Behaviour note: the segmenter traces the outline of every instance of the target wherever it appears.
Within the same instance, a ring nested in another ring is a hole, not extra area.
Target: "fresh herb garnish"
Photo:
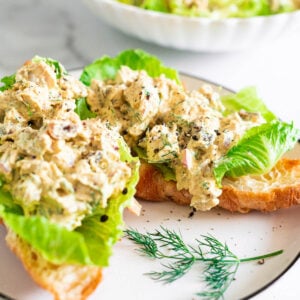
[[[171,283],[185,275],[192,267],[196,262],[200,262],[204,263],[203,278],[207,286],[207,290],[196,294],[205,299],[218,299],[222,298],[225,292],[234,279],[240,263],[245,262],[264,259],[282,254],[284,250],[281,250],[259,256],[240,259],[235,254],[231,252],[226,243],[224,244],[211,235],[201,235],[202,239],[196,239],[196,247],[187,244],[183,241],[182,236],[174,231],[161,226],[160,229],[153,232],[147,232],[143,234],[133,229],[129,229],[125,231],[129,239],[140,246],[139,251],[146,256],[163,260],[162,266],[165,268],[161,271],[155,271],[145,274],[156,280],[166,283]]]

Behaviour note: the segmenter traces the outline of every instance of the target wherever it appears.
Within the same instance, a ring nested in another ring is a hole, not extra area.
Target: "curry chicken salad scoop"
[[[114,81],[93,81],[87,100],[91,110],[97,113],[104,119],[118,127],[131,147],[138,147],[145,155],[149,163],[168,164],[175,172],[178,190],[187,189],[192,194],[191,205],[200,210],[208,210],[219,204],[218,198],[221,193],[221,188],[217,186],[212,169],[212,163],[225,154],[236,141],[240,139],[247,129],[262,124],[264,120],[260,113],[249,113],[245,111],[236,112],[226,117],[222,115],[224,108],[217,93],[209,86],[204,86],[198,91],[187,91],[173,81],[162,75],[154,79],[147,75],[146,71],[135,71],[122,65]]]
[[[284,180],[286,185],[293,183],[292,174],[297,173],[295,184],[299,188],[299,162],[294,160],[293,167],[285,161],[280,172],[278,168],[270,172],[285,152],[293,147],[297,139],[299,132],[294,125],[279,121],[258,97],[253,88],[246,88],[238,93],[221,97],[219,93],[210,86],[206,84],[193,91],[187,90],[181,82],[175,70],[163,66],[158,59],[140,50],[127,50],[113,58],[105,57],[99,59],[85,68],[80,79],[89,86],[87,102],[91,110],[104,120],[116,126],[134,152],[141,158],[140,179],[137,189],[137,196],[142,199],[158,201],[170,199],[183,204],[189,204],[196,210],[207,211],[219,205],[231,210],[246,212],[252,209],[271,210],[299,203],[299,195],[294,193],[293,200],[286,200],[286,205],[272,198],[268,185],[272,180],[280,182],[276,188],[281,189]],[[265,194],[259,196],[256,191],[252,197],[258,199],[239,203],[241,195],[234,194],[232,190],[227,194],[228,186],[237,186],[238,191],[244,190],[243,197],[249,197],[249,191],[255,191],[252,186],[248,191],[245,177],[249,174],[261,191],[265,189]],[[275,179],[276,170],[282,175],[286,174],[282,182]],[[239,187],[239,182],[244,184]]]
[[[24,65],[13,75],[2,80],[5,84],[0,93],[0,114],[1,118],[0,131],[0,168],[1,188],[0,215],[9,231],[8,242],[10,246],[21,258],[24,264],[36,281],[56,294],[56,299],[84,299],[95,287],[100,278],[102,267],[107,265],[112,246],[122,233],[122,209],[132,203],[137,174],[138,161],[132,158],[124,141],[117,131],[98,118],[82,120],[76,111],[76,104],[87,96],[87,89],[81,82],[69,75],[57,61],[36,57]],[[72,280],[59,278],[65,273],[64,268],[74,267]],[[29,248],[39,263],[33,264],[31,256],[23,255]]]

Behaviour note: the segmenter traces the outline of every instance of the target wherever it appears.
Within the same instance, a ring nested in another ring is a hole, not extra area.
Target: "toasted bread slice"
[[[251,210],[268,211],[273,211],[282,208],[287,208],[293,205],[300,204],[300,160],[295,160],[282,158],[271,171],[264,175],[250,176],[243,176],[237,179],[225,178],[222,183],[223,187],[221,196],[219,198],[219,206],[231,211],[237,211],[245,214]],[[163,176],[156,168],[149,164],[143,163],[140,169],[140,180],[137,186],[137,190],[136,197],[144,200],[157,201],[162,201],[171,200],[179,204],[185,205],[189,205],[191,201],[191,196],[187,190],[178,191],[176,187],[176,182],[164,180]]]
[[[51,292],[56,300],[81,300],[86,299],[88,295],[94,291],[101,279],[102,274],[100,267],[91,266],[69,265],[56,265],[47,261],[31,248],[31,246],[11,231],[8,231],[6,238],[7,244],[11,249],[21,260],[25,268],[36,282],[43,288]]]

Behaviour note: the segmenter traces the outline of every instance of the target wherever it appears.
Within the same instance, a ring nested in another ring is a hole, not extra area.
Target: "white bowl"
[[[186,17],[151,11],[120,3],[115,0],[83,0],[93,11],[100,16],[102,20],[125,33],[136,37],[142,40],[154,43],[163,46],[185,50],[207,52],[221,52],[245,49],[259,44],[268,42],[289,31],[300,27],[300,11],[285,13],[263,17],[215,19],[190,17]]]

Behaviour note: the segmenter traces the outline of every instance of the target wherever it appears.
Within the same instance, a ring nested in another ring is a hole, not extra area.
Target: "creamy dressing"
[[[153,79],[143,71],[134,71],[124,66],[120,70],[115,81],[104,81],[93,80],[87,101],[94,112],[98,113],[101,117],[115,125],[124,136],[131,147],[139,147],[143,149],[150,163],[167,163],[175,172],[178,190],[187,189],[192,196],[191,205],[199,210],[208,210],[217,205],[221,190],[217,185],[213,173],[214,163],[223,156],[241,137],[247,129],[261,124],[265,120],[258,114],[241,111],[227,116],[222,115],[224,109],[219,96],[209,85],[204,85],[197,91],[187,91],[181,86],[163,76]],[[136,119],[137,114],[142,117]]]
[[[69,75],[63,75],[58,79],[54,69],[43,61],[30,61],[16,72],[16,82],[12,88],[0,93],[0,114],[1,118],[0,129],[0,175],[4,189],[10,191],[15,201],[23,207],[25,215],[41,215],[71,230],[80,225],[83,218],[90,213],[98,206],[105,207],[111,197],[119,194],[125,187],[131,175],[131,164],[120,161],[119,146],[120,136],[118,132],[109,128],[108,124],[97,119],[93,119],[82,121],[74,111],[76,98],[87,96],[87,88],[77,80]]]

